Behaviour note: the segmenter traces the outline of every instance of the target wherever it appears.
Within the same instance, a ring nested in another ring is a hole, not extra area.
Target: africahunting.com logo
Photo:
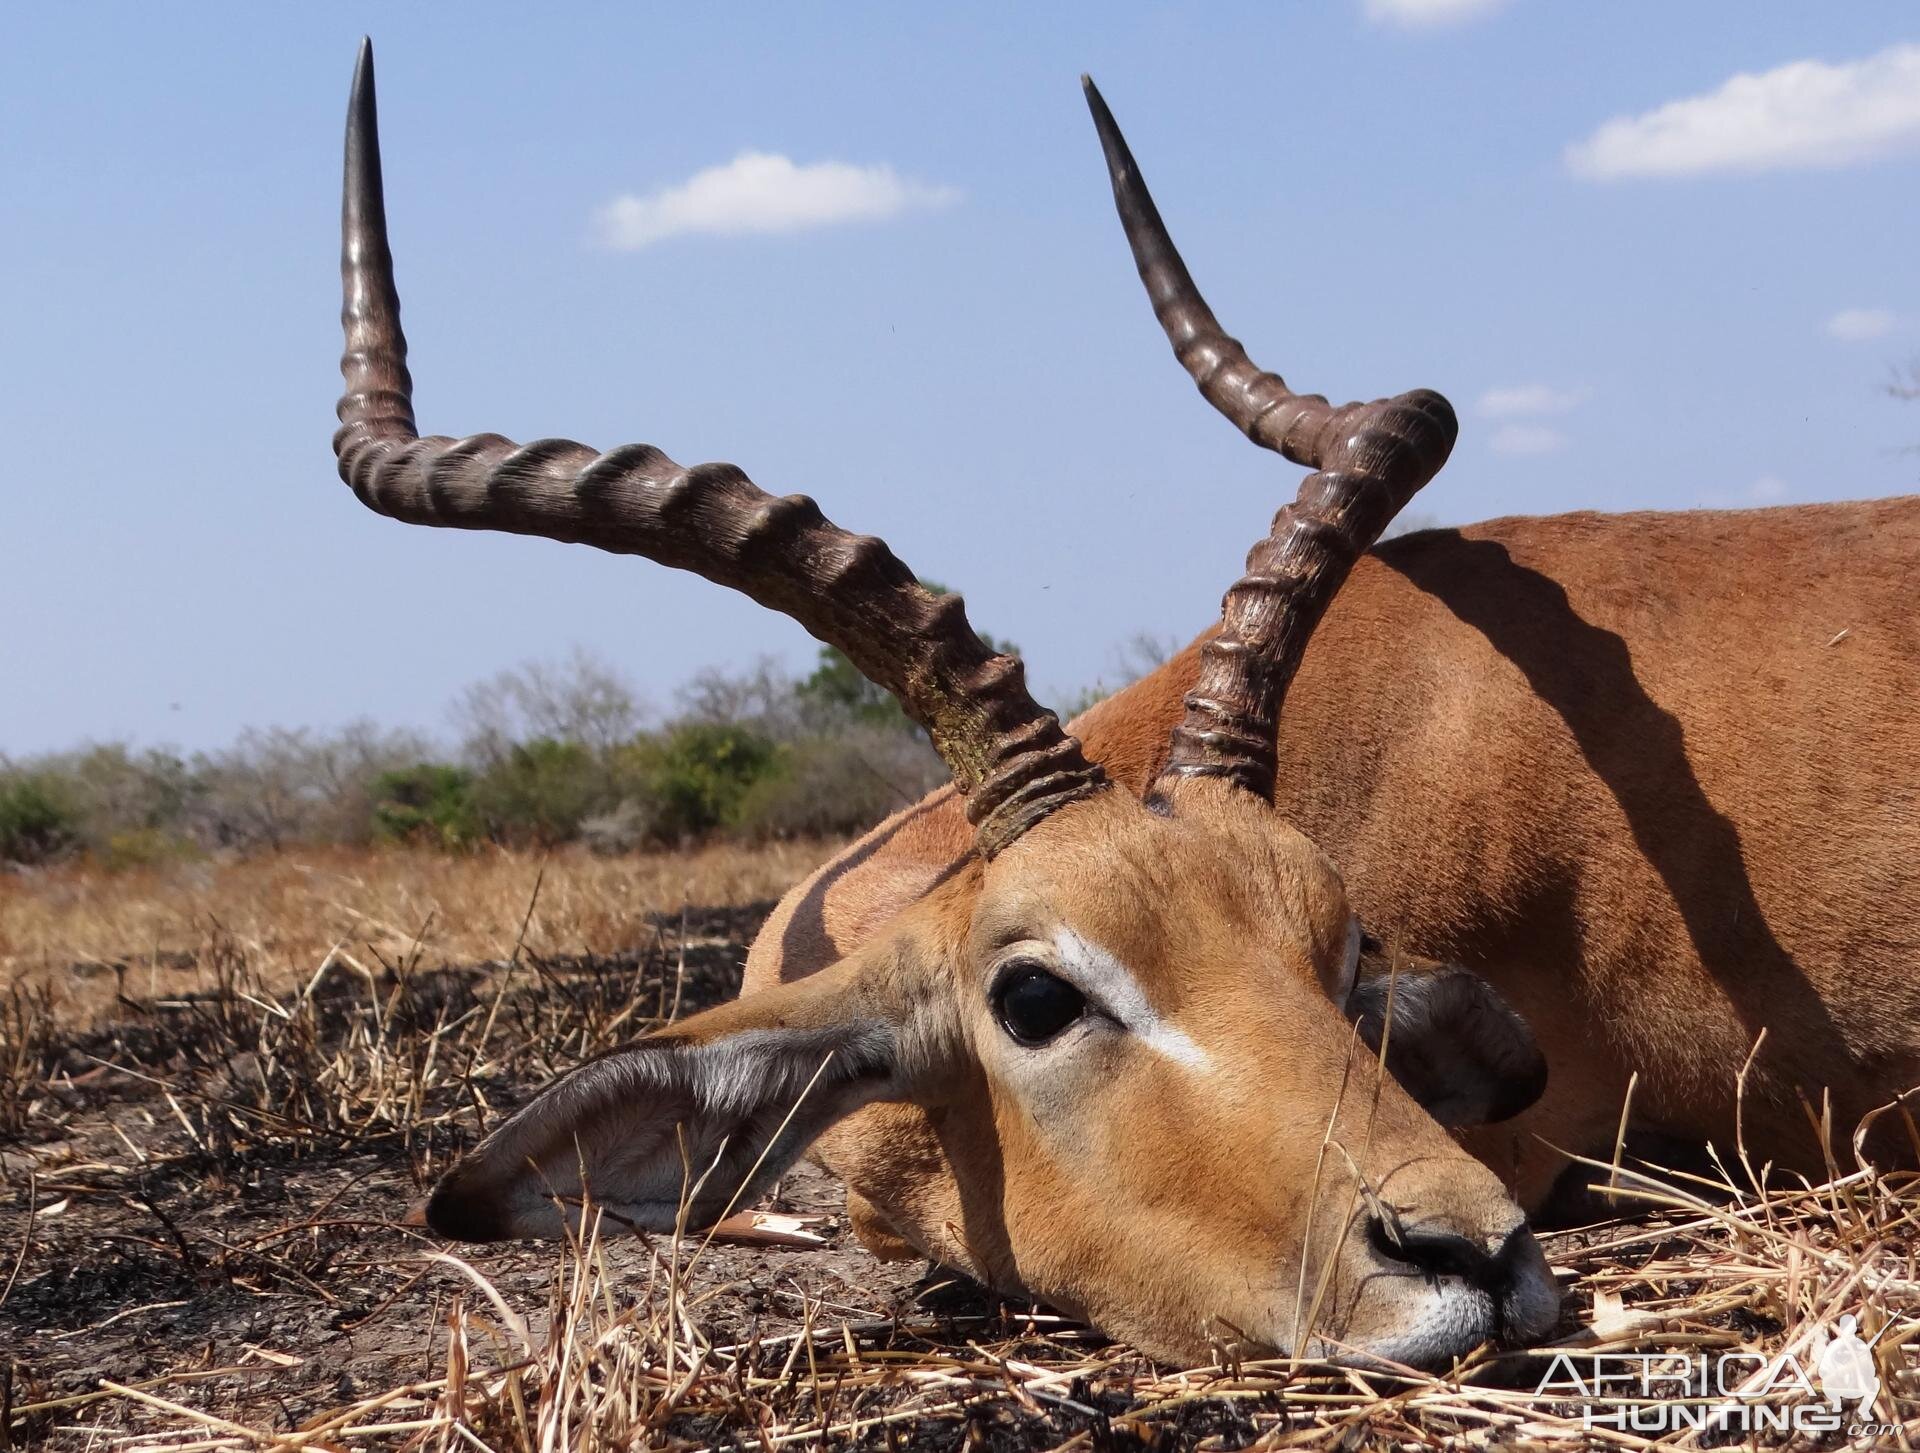
[[[1844,1432],[1848,1437],[1894,1434],[1897,1425],[1871,1421],[1881,1384],[1872,1349],[1886,1328],[1869,1340],[1860,1338],[1856,1316],[1846,1314],[1829,1329],[1819,1328],[1798,1355],[1791,1351],[1770,1357],[1756,1353],[1619,1352],[1561,1353],[1552,1360],[1536,1391],[1542,1399],[1581,1402],[1584,1426],[1644,1434],[1697,1430],[1739,1434]]]

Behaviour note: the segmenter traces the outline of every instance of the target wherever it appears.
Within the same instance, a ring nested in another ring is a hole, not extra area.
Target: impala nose
[[[1375,1216],[1368,1222],[1368,1239],[1375,1252],[1384,1260],[1404,1265],[1428,1277],[1455,1277],[1484,1288],[1494,1272],[1495,1257],[1476,1242],[1461,1234],[1408,1226],[1398,1220]]]
[[[1408,1225],[1397,1218],[1370,1217],[1366,1233],[1373,1251],[1385,1262],[1402,1266],[1431,1280],[1449,1279],[1471,1286],[1486,1296],[1494,1313],[1496,1330],[1506,1340],[1523,1343],[1544,1336],[1557,1322],[1559,1297],[1540,1245],[1524,1223],[1484,1242],[1447,1230]]]

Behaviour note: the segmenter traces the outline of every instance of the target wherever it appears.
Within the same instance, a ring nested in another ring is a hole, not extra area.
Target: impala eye
[[[1074,985],[1035,965],[1016,966],[1002,975],[991,996],[996,1017],[1009,1036],[1022,1045],[1037,1046],[1055,1037],[1085,1014],[1087,1003],[1084,995]]]

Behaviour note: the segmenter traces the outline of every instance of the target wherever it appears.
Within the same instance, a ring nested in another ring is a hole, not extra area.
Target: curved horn
[[[1313,630],[1354,564],[1411,498],[1444,465],[1458,432],[1452,406],[1438,393],[1420,389],[1389,400],[1332,407],[1323,396],[1295,394],[1278,375],[1256,368],[1240,343],[1225,333],[1196,288],[1157,211],[1123,137],[1091,78],[1082,80],[1108,165],[1118,212],[1154,310],[1177,355],[1208,401],[1256,442],[1316,471],[1303,482],[1297,500],[1280,511],[1266,537],[1248,555],[1247,572],[1225,595],[1220,633],[1203,647],[1201,671],[1173,737],[1171,758],[1155,791],[1186,775],[1225,776],[1266,798],[1273,795],[1278,711]]]
[[[863,674],[892,693],[926,730],[966,799],[981,851],[989,857],[1060,806],[1101,789],[1107,781],[1055,719],[1029,697],[1020,660],[992,652],[970,628],[959,596],[934,597],[878,538],[853,535],[829,523],[807,496],[769,497],[731,464],[682,467],[650,445],[628,445],[603,453],[571,441],[548,439],[521,446],[492,433],[457,439],[416,433],[384,214],[371,45],[362,42],[346,129],[342,232],[344,388],[334,446],[342,477],[374,511],[411,523],[504,531],[583,543],[698,573],[792,617],[816,637],[842,650]]]

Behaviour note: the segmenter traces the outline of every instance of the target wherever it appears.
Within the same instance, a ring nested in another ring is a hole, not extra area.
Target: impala
[[[343,214],[345,386],[335,447],[342,475],[365,505],[401,521],[563,538],[692,570],[791,616],[898,698],[950,767],[954,784],[883,824],[788,895],[752,948],[744,996],[569,1072],[488,1134],[434,1189],[426,1216],[441,1234],[475,1240],[564,1234],[585,1212],[643,1231],[707,1223],[759,1193],[807,1149],[846,1181],[855,1231],[881,1254],[922,1254],[998,1288],[1040,1296],[1166,1359],[1200,1359],[1219,1343],[1441,1366],[1490,1339],[1537,1340],[1556,1323],[1558,1294],[1526,1222],[1572,1154],[1610,1148],[1632,1073],[1635,1128],[1693,1141],[1731,1139],[1742,1066],[1746,1147],[1783,1165],[1822,1165],[1803,1099],[1843,1127],[1920,1079],[1920,931],[1912,923],[1920,861],[1920,683],[1909,586],[1920,549],[1915,500],[1728,513],[1517,519],[1372,543],[1448,457],[1457,422],[1432,391],[1335,408],[1255,368],[1201,300],[1097,91],[1086,86],[1125,230],[1160,322],[1207,399],[1255,441],[1312,471],[1226,595],[1218,626],[1166,666],[1064,728],[1028,695],[1020,663],[982,645],[956,596],[932,597],[880,541],[840,531],[805,497],[771,498],[730,465],[679,466],[656,448],[418,436],[386,234],[370,51],[363,49],[348,116]]]

